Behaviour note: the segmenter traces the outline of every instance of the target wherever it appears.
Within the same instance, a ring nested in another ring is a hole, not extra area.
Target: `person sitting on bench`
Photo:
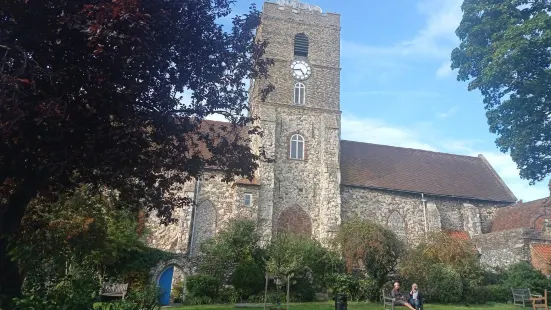
[[[409,294],[409,302],[414,308],[418,310],[421,309],[422,305],[422,295],[419,290],[417,284],[414,283],[412,286],[412,289]]]
[[[395,305],[405,306],[411,310],[416,310],[415,308],[411,306],[411,304],[407,301],[408,299],[407,297],[403,295],[400,291],[400,283],[397,281],[395,281],[393,290],[391,291],[391,295],[395,300]]]

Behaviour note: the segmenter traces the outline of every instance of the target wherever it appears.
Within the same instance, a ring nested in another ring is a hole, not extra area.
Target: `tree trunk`
[[[31,200],[38,194],[38,179],[34,178],[30,178],[23,181],[19,187],[10,195],[6,204],[0,207],[0,296],[4,302],[9,301],[13,298],[21,296],[21,288],[23,280],[18,264],[12,260],[8,253],[8,247],[9,239],[15,236],[19,228],[26,209]],[[2,304],[3,309],[10,309],[10,305]]]

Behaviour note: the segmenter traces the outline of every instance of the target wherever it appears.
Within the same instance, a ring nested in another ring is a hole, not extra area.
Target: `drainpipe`
[[[421,201],[423,205],[424,222],[424,226],[425,234],[426,235],[428,231],[427,215],[426,212],[427,212],[426,203],[427,200],[424,198],[424,194],[422,192],[421,194]]]
[[[190,225],[191,225],[190,230],[191,232],[188,243],[188,256],[192,256],[193,252],[193,248],[195,244],[195,220],[196,216],[197,204],[200,187],[200,176],[198,176],[197,175],[195,184],[194,195],[192,203],[192,211]]]

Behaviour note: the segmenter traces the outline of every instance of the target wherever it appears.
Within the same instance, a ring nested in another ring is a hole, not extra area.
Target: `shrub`
[[[441,263],[432,265],[429,269],[428,277],[430,280],[426,287],[425,295],[428,302],[429,301],[447,303],[457,303],[463,299],[463,283],[459,274],[459,273],[450,266]]]
[[[290,288],[291,298],[294,302],[309,302],[314,301],[316,292],[313,281],[309,272],[304,272],[300,275],[291,279],[291,284]]]
[[[265,278],[263,270],[251,259],[240,261],[240,263],[237,266],[232,276],[232,283],[239,298],[246,298],[251,295],[257,293],[264,288]]]
[[[175,303],[180,303],[183,301],[184,293],[183,281],[177,281],[172,288],[171,294],[173,299]]]
[[[471,298],[468,294],[477,295],[478,289],[483,286],[483,282],[485,274],[482,267],[479,263],[472,244],[467,241],[455,239],[444,233],[436,233],[430,235],[426,243],[421,244],[410,251],[402,261],[399,268],[400,276],[405,279],[404,283],[410,284],[414,282],[418,284],[422,290],[437,290],[433,293],[426,294],[428,299],[444,302],[445,295],[438,294],[438,288],[434,288],[435,280],[447,282],[454,280],[457,273],[459,283],[453,284],[456,288],[454,291],[459,292],[458,299],[464,299]],[[444,270],[446,273],[439,275],[437,270]],[[448,284],[452,287],[452,282]],[[440,276],[440,278],[434,278]]]
[[[240,264],[254,262],[263,272],[264,268],[264,251],[259,245],[260,238],[256,230],[256,225],[254,221],[243,219],[234,219],[229,222],[227,227],[220,232],[215,237],[208,240],[201,245],[201,255],[198,268],[199,273],[211,276],[217,278],[221,284],[232,284],[233,280],[233,275]]]
[[[384,284],[390,271],[396,267],[397,263],[405,248],[404,243],[398,239],[397,235],[387,228],[378,223],[356,219],[343,224],[336,236],[335,241],[342,254],[346,263],[346,268],[349,273],[356,269],[365,270],[367,276],[376,281],[379,288]]]
[[[378,301],[380,298],[380,288],[376,280],[364,276],[360,274],[337,274],[332,277],[333,286],[331,288],[332,296],[341,293],[346,294],[351,301],[363,301],[367,300],[372,301]]]
[[[545,289],[546,289],[550,283],[542,273],[527,262],[521,262],[516,264],[512,265],[506,270],[504,274],[503,285],[510,290],[510,289],[515,288],[529,288],[534,293],[538,293],[542,294]]]
[[[326,289],[329,278],[333,271],[333,265],[337,260],[336,253],[332,252],[325,248],[318,242],[308,237],[286,233],[276,235],[267,249],[268,262],[267,260],[267,270],[271,275],[278,276],[283,279],[286,279],[288,275],[292,275],[291,282],[301,283],[291,285],[290,292],[293,297],[299,301],[310,301],[314,300],[316,291],[320,291]]]
[[[498,303],[507,303],[511,298],[511,292],[506,288],[503,285],[495,284],[490,285],[474,287],[465,290],[465,302],[473,304]]]
[[[186,290],[187,294],[186,299],[190,298],[194,298],[202,301],[207,300],[215,301],[218,296],[219,290],[221,285],[218,279],[214,277],[206,275],[199,275],[188,276],[186,283]]]

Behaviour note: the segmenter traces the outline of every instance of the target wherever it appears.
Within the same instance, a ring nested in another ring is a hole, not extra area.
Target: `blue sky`
[[[456,73],[451,71],[449,62],[451,50],[459,44],[454,32],[461,19],[461,0],[394,0],[380,1],[352,0],[346,1],[324,0],[305,0],[304,2],[320,6],[324,12],[341,13],[341,89],[342,139],[407,147],[474,156],[482,153],[518,198],[527,201],[548,196],[547,180],[530,187],[528,181],[520,178],[516,167],[509,155],[499,152],[494,142],[496,136],[489,132],[481,95],[477,91],[467,92],[467,83],[456,81]],[[260,9],[264,1],[238,0],[233,12],[240,14],[246,12],[249,5],[254,1]]]

